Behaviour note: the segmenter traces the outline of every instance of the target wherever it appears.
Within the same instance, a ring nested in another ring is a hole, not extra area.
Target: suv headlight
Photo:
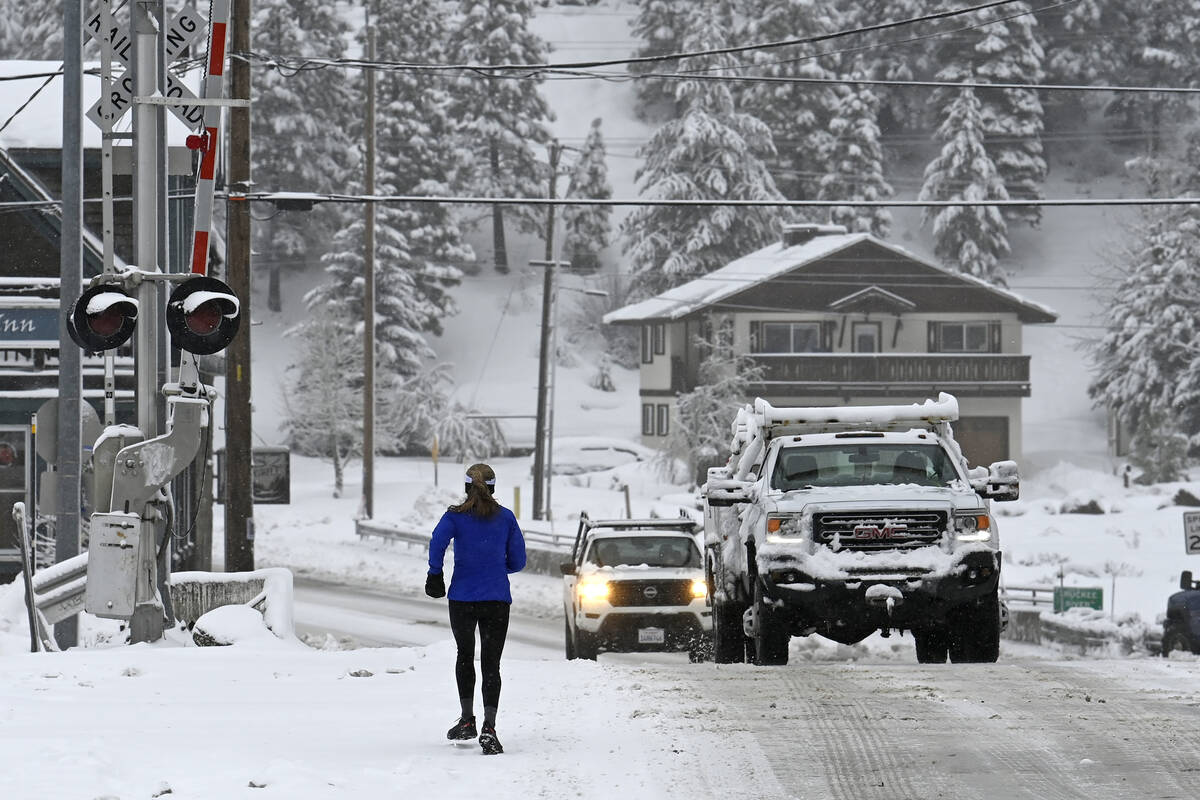
[[[607,580],[601,579],[592,579],[582,581],[578,584],[577,589],[578,594],[581,600],[590,601],[598,601],[607,599],[610,592],[610,584]]]
[[[700,579],[696,579],[691,582],[690,589],[691,597],[695,599],[703,599],[707,597],[708,589],[706,581]]]
[[[985,512],[973,512],[965,514],[955,514],[954,523],[956,539],[961,542],[981,542],[988,541],[992,535],[990,515]]]

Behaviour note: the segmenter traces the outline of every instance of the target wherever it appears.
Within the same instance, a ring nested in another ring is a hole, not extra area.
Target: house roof
[[[32,202],[56,200],[42,182],[16,162],[5,149],[0,148],[0,178],[20,200]],[[61,237],[62,215],[62,206],[55,203],[41,208],[32,208],[21,212],[34,221],[48,239],[56,241]],[[85,273],[90,275],[99,273],[103,267],[103,241],[84,226],[82,232],[83,256]],[[127,264],[118,256],[114,256],[114,266],[122,270]]]
[[[805,311],[844,312],[846,301],[856,294],[872,298],[892,297],[892,304],[919,311],[1009,312],[1025,323],[1050,323],[1058,319],[1054,310],[977,278],[945,268],[867,233],[831,232],[823,228],[812,238],[792,246],[779,241],[742,257],[714,271],[653,297],[605,314],[605,324],[633,324],[682,320],[707,311],[750,311],[773,312]]]

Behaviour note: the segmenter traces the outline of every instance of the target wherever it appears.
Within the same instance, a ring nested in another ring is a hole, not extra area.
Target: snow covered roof
[[[29,102],[28,106],[20,110],[0,135],[0,149],[62,149],[62,117],[63,84],[61,75],[45,76],[61,71],[62,61],[34,61],[0,60],[0,109],[4,109],[3,120]],[[83,103],[85,113],[100,96],[100,79],[98,75],[85,73],[83,77]],[[183,146],[189,132],[172,113],[167,113],[169,145]],[[86,118],[83,122],[83,147],[99,149],[101,145],[101,130]],[[132,115],[129,111],[116,126],[116,130],[129,130]],[[123,68],[118,63],[114,67],[114,77],[119,78]],[[186,81],[193,89],[197,88],[195,79]],[[85,70],[98,66],[85,63]]]
[[[605,314],[604,323],[613,324],[677,321],[710,309],[733,311],[837,310],[848,298],[869,288],[876,297],[886,294],[922,310],[1001,311],[1015,312],[1024,323],[1049,323],[1058,319],[1054,310],[976,278],[947,269],[867,233],[829,232],[822,228],[809,240],[789,246],[786,242],[773,243],[698,278],[653,297]]]

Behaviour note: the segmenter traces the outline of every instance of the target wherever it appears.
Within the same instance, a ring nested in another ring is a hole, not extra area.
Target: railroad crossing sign
[[[1200,554],[1200,511],[1183,512],[1183,518],[1185,538],[1185,550],[1187,554]]]
[[[102,11],[97,10],[84,19],[84,34],[93,38],[103,47],[109,47],[115,59],[125,65],[127,71],[113,82],[111,98],[112,104],[111,123],[115,123],[127,112],[132,103],[134,84],[129,65],[129,58],[134,42],[126,27],[115,22],[109,32],[102,31]],[[205,21],[196,10],[185,7],[176,14],[166,31],[165,42],[165,53],[168,61],[174,61],[189,46],[206,32]],[[203,121],[203,108],[198,102],[194,104],[168,104],[168,108],[190,129],[197,129]],[[197,101],[196,95],[168,71],[167,76],[166,97],[184,101]],[[101,97],[86,113],[87,118],[103,129],[102,101]]]

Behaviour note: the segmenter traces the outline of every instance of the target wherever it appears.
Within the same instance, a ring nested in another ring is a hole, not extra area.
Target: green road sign
[[[1078,607],[1090,608],[1103,611],[1103,589],[1098,587],[1061,587],[1054,587],[1053,606],[1054,612],[1061,612],[1069,608]]]

